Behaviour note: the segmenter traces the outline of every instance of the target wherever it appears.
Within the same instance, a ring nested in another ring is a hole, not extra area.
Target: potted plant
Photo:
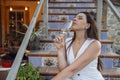
[[[40,72],[40,67],[35,67],[30,63],[28,63],[28,64],[24,66],[20,66],[20,67],[17,74],[16,80],[45,80],[45,78],[39,74]]]
[[[1,57],[1,63],[2,67],[7,68],[11,67],[13,62],[13,61],[12,57],[8,54],[5,54],[5,55]]]
[[[39,50],[40,48],[39,47],[40,43],[39,45],[40,41],[38,40],[41,38],[44,39],[42,38],[47,38],[47,36],[49,35],[45,34],[45,28],[46,30],[45,25],[44,26],[41,22],[41,26],[39,21],[38,21],[33,29],[33,31],[30,37],[28,47],[29,50]],[[17,31],[15,32],[24,36],[25,33],[20,31]],[[22,24],[22,26],[26,28],[27,30],[29,26],[25,24]]]

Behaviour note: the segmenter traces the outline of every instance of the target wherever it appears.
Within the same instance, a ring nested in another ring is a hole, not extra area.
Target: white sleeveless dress
[[[98,58],[95,59],[84,68],[80,71],[79,71],[70,78],[67,80],[104,80],[104,79],[101,74],[98,70],[97,68]],[[87,48],[90,44],[91,43],[95,40],[94,39],[88,38],[84,43],[78,52],[76,56],[77,57],[74,57],[72,47],[70,47],[67,51],[67,60],[69,65],[73,63]],[[66,41],[66,49],[71,42],[71,39],[73,38],[68,38]]]

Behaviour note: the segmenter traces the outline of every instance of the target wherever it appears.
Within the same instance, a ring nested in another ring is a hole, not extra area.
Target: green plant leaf
[[[45,78],[39,74],[40,68],[41,67],[35,67],[31,64],[33,63],[29,63],[25,66],[20,66],[20,67],[18,71],[16,79],[19,80],[39,80],[37,79],[41,80],[45,80]]]

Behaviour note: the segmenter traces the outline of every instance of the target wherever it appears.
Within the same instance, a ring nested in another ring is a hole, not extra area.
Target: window
[[[18,32],[24,32],[25,31],[23,26],[24,22],[24,12],[15,11],[17,12],[13,11],[11,12],[9,12],[9,33],[14,35],[15,38],[17,36],[21,34]]]
[[[24,25],[23,27],[23,24],[27,24],[28,26],[29,20],[28,10],[25,10],[25,7],[18,6],[20,7],[16,6],[12,6],[14,7],[9,7],[8,14],[7,12],[8,15],[7,20],[8,18],[8,23],[6,24],[8,24],[7,28],[8,30],[8,34],[14,38],[10,38],[10,36],[8,40],[11,41],[18,41],[20,44],[22,40],[27,29]],[[9,9],[12,8],[12,10]]]

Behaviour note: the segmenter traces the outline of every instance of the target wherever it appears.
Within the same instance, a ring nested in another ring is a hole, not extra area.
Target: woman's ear
[[[88,22],[86,29],[89,29],[90,28],[90,24]]]

